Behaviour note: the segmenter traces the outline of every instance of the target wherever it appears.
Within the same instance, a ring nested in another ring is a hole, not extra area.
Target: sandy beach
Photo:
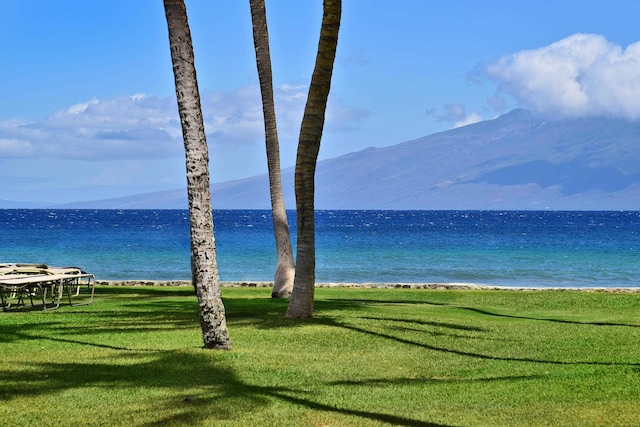
[[[522,287],[488,286],[469,283],[379,283],[371,282],[353,283],[326,282],[322,283],[316,283],[316,288],[357,288],[408,289],[469,290],[493,290],[516,291],[562,291],[585,292],[626,293],[636,293],[640,292],[640,287],[619,288],[609,287]],[[168,281],[154,280],[124,280],[102,281],[98,280],[96,285],[107,286],[190,286],[191,282],[187,280],[178,280]],[[223,281],[220,286],[227,287],[273,287],[273,282],[247,281]]]

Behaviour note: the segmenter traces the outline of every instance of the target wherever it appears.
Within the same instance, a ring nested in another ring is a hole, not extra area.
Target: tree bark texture
[[[273,83],[265,0],[250,0],[255,51],[262,98],[269,180],[273,222],[277,254],[277,263],[272,294],[273,298],[288,298],[291,294],[293,287],[295,268],[289,229],[282,187],[279,146],[273,89]]]
[[[314,199],[316,166],[325,119],[325,115],[337,45],[341,14],[341,0],[323,0],[323,15],[317,55],[301,126],[295,169],[295,187],[297,218],[297,233],[296,266],[293,293],[286,313],[286,317],[313,317],[315,282],[315,254]]]
[[[225,309],[221,297],[219,273],[217,265],[211,206],[210,180],[208,165],[209,160],[195,67],[193,47],[184,0],[164,0],[165,13],[167,21],[177,100],[185,147],[186,169],[190,224],[192,281],[198,299],[203,340],[205,348],[230,350],[232,346],[226,325]]]

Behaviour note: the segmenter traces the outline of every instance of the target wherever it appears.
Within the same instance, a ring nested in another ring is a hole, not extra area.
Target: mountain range
[[[507,210],[640,210],[640,122],[602,117],[571,119],[543,119],[523,110],[515,110],[497,118],[434,134],[384,148],[371,148],[318,162],[316,176],[316,209],[484,209]],[[270,209],[268,175],[263,174],[244,179],[214,184],[212,188],[212,204],[215,209]],[[186,188],[112,199],[69,204],[59,207],[76,208],[186,209]],[[294,210],[293,178],[295,170],[291,167],[282,170],[286,207]]]

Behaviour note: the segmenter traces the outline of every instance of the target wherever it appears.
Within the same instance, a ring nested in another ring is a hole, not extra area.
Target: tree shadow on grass
[[[308,319],[283,319],[279,309],[286,306],[286,301],[276,300],[247,299],[249,300],[236,300],[228,306],[234,308],[245,307],[237,314],[230,307],[228,316],[231,321],[249,322],[257,328],[265,328],[300,327],[311,324],[319,324],[327,326],[341,328],[435,351],[488,360],[537,363],[542,364],[565,365],[627,366],[636,368],[640,367],[640,363],[610,362],[602,361],[548,360],[530,357],[508,357],[454,349],[432,345],[416,340],[403,338],[393,334],[390,327],[386,329],[388,333],[376,331],[350,324],[348,320],[337,320],[331,316],[322,313],[344,309],[354,311],[382,304],[423,305],[445,306],[457,309],[477,311],[483,314],[505,317],[522,318],[537,321],[552,321],[548,319],[533,318],[496,314],[484,310],[437,302],[419,301],[415,302],[390,300],[342,299],[328,299],[316,301],[316,317]],[[392,318],[369,316],[356,316],[352,319],[375,320],[386,322],[403,322],[454,330],[454,331],[487,332],[487,329],[466,325],[447,322],[435,322],[396,317]],[[607,324],[613,326],[629,326],[621,324]],[[588,324],[603,325],[599,322],[579,324]],[[579,323],[568,321],[561,323]],[[271,307],[265,311],[266,306]]]
[[[53,396],[72,390],[117,390],[123,396],[144,394],[141,390],[152,388],[167,389],[166,398],[149,399],[122,407],[124,418],[136,417],[135,411],[139,411],[141,419],[150,413],[157,414],[147,425],[199,425],[216,420],[242,420],[247,413],[261,411],[278,401],[316,411],[339,414],[372,421],[408,426],[438,426],[432,423],[407,417],[373,411],[365,411],[323,402],[321,397],[307,390],[259,386],[243,382],[225,362],[219,360],[227,355],[193,348],[181,351],[155,350],[136,343],[133,347],[112,343],[109,337],[136,332],[155,332],[166,329],[198,329],[197,303],[188,301],[159,298],[157,292],[146,292],[149,298],[137,299],[137,293],[127,293],[123,310],[95,306],[88,309],[58,311],[55,315],[34,313],[22,318],[15,316],[16,323],[0,329],[0,342],[29,341],[68,343],[108,350],[95,362],[58,361],[11,364],[5,363],[9,368],[0,370],[0,401],[8,401],[18,396],[31,397]],[[310,323],[326,323],[326,319],[309,319],[305,321],[284,318],[286,301],[267,299],[236,298],[228,300],[228,318],[231,325],[246,321],[257,327],[296,327]],[[332,303],[330,309],[354,307],[351,303],[339,304]],[[136,295],[135,299],[128,301],[129,295]]]
[[[124,296],[122,295],[136,296],[136,298],[157,298],[162,295],[177,297],[184,297],[195,296],[195,289],[191,286],[178,287],[168,286],[96,286],[96,294],[107,296]]]
[[[107,344],[96,342],[91,342],[69,338],[68,339],[69,334],[64,337],[52,336],[44,336],[37,334],[43,330],[39,325],[18,325],[20,326],[6,327],[2,327],[2,333],[0,333],[0,343],[36,341],[41,342],[48,341],[71,344],[75,344],[91,346],[104,349],[132,351],[134,350],[126,347]],[[37,333],[31,332],[36,331]]]
[[[403,318],[377,317],[368,316],[364,317],[361,317],[361,319],[372,320],[389,321],[407,323],[415,324],[419,325],[437,327],[456,330],[474,332],[487,332],[487,329],[473,326],[465,325],[461,325],[453,323],[443,322],[426,321],[422,320],[407,318],[408,319]]]
[[[319,300],[315,302],[315,310],[316,316],[311,318],[286,318],[285,314],[288,304],[288,300],[268,298],[263,299],[257,298],[226,298],[224,301],[227,319],[230,326],[248,324],[259,329],[296,328],[300,328],[309,325],[322,323],[324,321],[320,317],[322,313],[333,310],[354,312],[366,308],[367,305],[359,302],[335,300],[329,301]]]
[[[118,394],[124,395],[128,394],[135,395],[132,391],[156,388],[175,389],[174,398],[161,404],[153,400],[144,402],[143,411],[163,411],[165,405],[170,405],[169,413],[191,412],[188,404],[193,398],[193,390],[198,390],[202,394],[212,394],[211,403],[216,413],[223,414],[222,418],[233,418],[241,413],[235,413],[235,405],[228,404],[228,399],[235,400],[242,408],[259,408],[267,403],[263,398],[243,392],[241,385],[232,370],[219,364],[208,354],[196,354],[178,351],[158,351],[153,354],[133,353],[122,353],[118,355],[111,355],[106,362],[80,363],[74,361],[21,364],[14,369],[0,371],[1,396],[6,400],[16,396],[41,396],[63,392],[67,390],[89,388],[116,390]],[[215,397],[225,402],[225,407],[217,407]],[[193,411],[193,419],[197,417],[197,411]]]
[[[498,356],[435,346],[426,343],[399,337],[386,333],[378,332],[340,322],[330,318],[324,318],[325,324],[334,326],[394,341],[400,343],[419,347],[435,351],[476,358],[480,359],[515,362],[524,362],[559,365],[586,365],[609,366],[625,366],[637,368],[640,367],[640,363],[611,362],[591,361],[574,361],[548,360],[524,357],[512,357]]]
[[[192,349],[188,351],[161,351],[149,349],[135,349],[109,344],[99,336],[104,333],[123,333],[144,330],[152,332],[161,328],[197,328],[197,305],[182,300],[174,301],[168,300],[154,301],[145,299],[132,304],[139,308],[121,312],[106,310],[62,311],[53,315],[34,315],[40,320],[48,318],[50,325],[35,321],[3,327],[0,331],[0,342],[10,342],[10,335],[20,339],[60,341],[115,350],[106,363],[77,363],[72,361],[24,364],[0,371],[0,400],[8,400],[13,396],[39,396],[58,393],[71,389],[94,388],[133,390],[141,388],[163,388],[171,390],[170,397],[146,402],[141,411],[158,413],[158,418],[148,425],[178,424],[197,425],[212,420],[238,420],[247,412],[261,411],[277,400],[314,410],[335,413],[397,425],[414,426],[436,426],[428,422],[390,414],[334,406],[323,402],[305,390],[277,387],[264,387],[243,382],[234,371],[223,363],[211,352]],[[483,331],[452,323],[420,321],[410,318],[395,317],[391,319],[353,315],[358,309],[392,301],[346,300],[317,301],[317,312],[321,315],[313,319],[285,319],[283,315],[287,302],[268,298],[230,298],[225,301],[230,325],[248,322],[257,328],[294,327],[316,324],[345,329],[383,339],[436,351],[482,359],[567,365],[623,365],[637,368],[640,364],[626,363],[554,361],[525,358],[502,357],[439,347],[396,335],[391,332],[353,325],[351,320],[362,321],[406,322],[455,330]],[[101,327],[88,331],[81,326],[65,325],[70,333],[59,336],[57,316],[93,316]],[[340,318],[330,317],[331,311],[349,309],[352,317]],[[72,338],[75,333],[98,337],[95,343]],[[366,380],[391,385],[416,379]],[[367,385],[362,380],[326,385]],[[485,378],[472,381],[496,381],[509,378]],[[422,382],[441,384],[437,379]],[[113,363],[120,357],[127,363]],[[411,301],[400,301],[406,305]]]
[[[490,377],[482,378],[470,378],[448,377],[434,377],[412,378],[399,378],[371,379],[352,381],[353,380],[343,381],[337,381],[329,383],[331,385],[366,386],[385,386],[412,385],[421,386],[426,383],[433,384],[464,383],[474,383],[506,381],[520,381],[537,380],[547,378],[546,375],[516,375],[511,376]]]
[[[477,332],[489,332],[489,329],[472,326],[446,322],[442,322],[426,321],[412,318],[361,316],[359,319],[385,322],[390,323],[389,330],[408,332],[419,334],[426,334],[439,337],[444,336],[466,339],[490,339],[485,336],[477,334],[463,334],[459,332],[468,332],[472,333]],[[408,325],[416,325],[414,326],[406,326]]]
[[[614,326],[625,327],[640,328],[640,325],[636,324],[632,324],[609,322],[576,321],[572,320],[552,318],[545,318],[513,315],[509,314],[495,313],[487,310],[470,307],[466,307],[454,306],[460,309],[474,312],[480,314],[491,316],[518,319],[541,321],[550,322],[569,324],[580,325],[603,326]]]
[[[278,400],[313,410],[340,414],[402,426],[439,426],[436,424],[395,415],[340,407],[320,402],[308,391],[279,387],[265,387],[245,383],[228,367],[216,359],[215,354],[205,351],[198,353],[178,351],[166,351],[153,354],[127,354],[116,360],[100,363],[55,362],[23,364],[15,369],[0,371],[0,400],[9,405],[11,399],[17,396],[38,397],[62,393],[69,390],[92,389],[117,390],[118,396],[134,396],[144,394],[143,389],[169,389],[169,397],[158,399],[142,399],[138,402],[119,401],[122,419],[148,419],[150,414],[154,414],[155,420],[143,424],[150,426],[177,425],[201,425],[214,421],[240,421],[248,413],[262,411]],[[78,414],[67,413],[67,420],[80,415],[84,408],[78,408]]]
[[[398,304],[405,305],[433,305],[450,307],[456,309],[473,311],[484,315],[540,321],[550,321],[562,323],[603,326],[629,326],[634,327],[638,325],[598,322],[577,322],[565,320],[537,318],[494,313],[485,310],[439,302],[422,301],[362,299],[327,299],[317,300],[315,304],[316,312],[316,317],[308,319],[287,319],[282,317],[282,310],[286,310],[287,300],[261,299],[234,299],[229,303],[228,318],[233,322],[250,322],[254,327],[265,328],[300,327],[311,324],[321,324],[327,326],[342,328],[435,351],[482,359],[516,362],[524,362],[560,365],[587,365],[640,367],[640,363],[633,363],[598,361],[550,360],[528,357],[517,357],[499,356],[436,346],[414,340],[402,338],[389,333],[378,332],[350,324],[346,321],[337,321],[329,315],[323,315],[324,312],[344,310],[356,311],[378,305]],[[370,316],[357,316],[353,319],[376,320],[387,322],[403,322],[454,330],[460,330],[474,332],[487,332],[487,329],[455,323],[423,321],[410,318],[390,318]],[[237,313],[233,309],[240,309]]]
[[[122,310],[102,309],[94,307],[90,310],[79,310],[72,307],[53,313],[15,313],[12,318],[1,319],[0,336],[0,343],[9,343],[18,341],[37,340],[47,340],[72,343],[89,344],[85,341],[77,341],[74,337],[99,337],[103,334],[138,334],[146,332],[150,333],[167,330],[181,330],[188,331],[198,327],[197,306],[195,311],[187,310],[184,303],[168,301],[156,301],[152,308],[131,310],[127,309]],[[94,343],[95,346],[107,348],[111,345]],[[125,349],[120,346],[116,349]],[[124,306],[129,307],[126,302]]]
[[[602,322],[578,321],[565,319],[537,317],[498,313],[484,309],[472,307],[467,307],[444,302],[422,301],[392,300],[366,300],[360,299],[338,300],[331,299],[328,301],[334,302],[341,301],[342,303],[363,304],[368,303],[371,305],[406,305],[408,304],[421,305],[444,306],[474,312],[480,314],[497,317],[511,318],[518,319],[539,321],[560,323],[582,325],[605,326],[615,326],[640,328],[640,324],[634,324],[610,322]]]

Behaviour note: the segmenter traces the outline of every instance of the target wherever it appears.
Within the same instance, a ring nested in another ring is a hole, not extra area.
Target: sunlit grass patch
[[[0,313],[0,424],[15,426],[40,425],[342,425],[640,425],[640,353],[637,349],[640,342],[639,294],[385,289],[317,289],[314,319],[285,319],[286,301],[271,299],[269,288],[223,288],[234,352],[216,352],[202,349],[195,296],[190,288],[132,287],[100,287],[94,306],[64,307],[48,314],[39,311]]]

